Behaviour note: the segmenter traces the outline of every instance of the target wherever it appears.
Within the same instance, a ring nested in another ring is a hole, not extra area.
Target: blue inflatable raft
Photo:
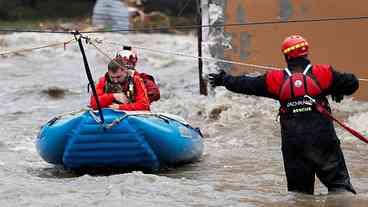
[[[85,111],[74,115],[55,117],[44,125],[41,129],[36,141],[36,147],[39,154],[46,162],[58,165],[62,165],[68,169],[98,168],[111,167],[137,169],[157,170],[164,166],[168,166],[195,161],[201,157],[203,150],[203,145],[202,136],[199,130],[190,126],[189,124],[179,117],[173,115],[152,113],[148,112],[127,112],[117,111],[110,109],[103,109],[105,123],[101,124],[99,120],[98,113],[91,111]]]

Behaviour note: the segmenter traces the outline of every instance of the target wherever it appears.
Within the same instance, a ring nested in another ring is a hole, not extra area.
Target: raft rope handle
[[[357,131],[351,128],[345,124],[341,121],[336,118],[321,105],[314,99],[311,97],[307,95],[305,95],[304,98],[306,98],[313,102],[317,111],[324,115],[331,120],[335,121],[336,122],[343,128],[362,141],[368,144],[368,138],[367,138],[363,135]]]
[[[104,125],[104,128],[109,130],[110,129],[117,125],[123,120],[129,116],[154,116],[162,119],[165,121],[172,120],[180,123],[184,125],[184,126],[188,126],[192,128],[189,124],[183,121],[178,120],[166,115],[159,113],[150,113],[152,112],[146,113],[141,113],[137,112],[139,113],[125,113],[124,115],[113,120],[110,124]],[[90,113],[93,117],[94,116],[95,121],[98,122],[98,118],[90,109]],[[117,111],[121,111],[119,110],[114,110]]]
[[[65,50],[67,45],[72,42],[76,40],[74,39],[72,39],[68,41],[55,43],[42,46],[35,47],[31,48],[25,48],[16,50],[1,52],[0,55],[15,54],[23,52],[27,52],[35,50],[42,49],[50,47],[55,47],[61,45],[65,46],[64,47],[64,51]]]
[[[97,123],[101,125],[103,125],[103,123],[99,117],[97,116],[96,115],[94,111],[92,110],[88,110],[88,111],[91,116],[96,122]]]
[[[130,114],[125,113],[124,115],[115,119],[109,124],[104,126],[104,128],[109,130],[110,129],[117,125],[123,120],[129,116],[144,116],[151,115],[160,117],[159,116],[161,115],[153,113],[147,114],[134,113]]]
[[[114,126],[118,125],[121,121],[129,116],[129,115],[125,113],[124,115],[115,119],[109,124],[104,126],[105,129],[109,130],[113,128]]]
[[[87,111],[89,109],[83,108],[82,109],[70,112],[68,112],[61,114],[57,116],[55,116],[59,119],[65,116],[73,116],[80,113]]]
[[[75,111],[65,113],[58,115],[54,117],[48,121],[47,121],[46,125],[48,126],[52,126],[56,121],[64,117],[65,116],[69,116],[69,115],[73,116],[77,114],[82,112],[87,111],[87,109],[83,109],[82,107],[82,109]]]

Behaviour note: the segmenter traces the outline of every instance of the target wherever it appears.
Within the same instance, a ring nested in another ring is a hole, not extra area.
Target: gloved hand
[[[331,94],[332,100],[338,103],[342,101],[343,100],[343,96],[345,95],[339,94]]]
[[[226,72],[224,70],[220,70],[219,73],[212,73],[208,74],[208,78],[209,82],[212,87],[220,86],[224,86],[224,78],[226,74]]]

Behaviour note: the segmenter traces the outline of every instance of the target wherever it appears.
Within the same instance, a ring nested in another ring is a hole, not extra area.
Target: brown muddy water
[[[325,187],[317,181],[315,196],[291,194],[286,191],[286,181],[281,157],[279,124],[275,119],[277,112],[277,103],[269,99],[238,95],[222,89],[216,89],[207,97],[198,95],[197,64],[195,60],[182,57],[160,54],[139,50],[139,69],[152,74],[156,77],[161,87],[162,99],[152,105],[152,111],[171,113],[181,116],[195,126],[200,127],[205,137],[205,151],[202,159],[198,162],[181,167],[168,169],[152,174],[145,174],[141,172],[117,173],[106,175],[76,175],[47,163],[40,158],[35,149],[34,141],[41,125],[54,116],[85,108],[89,96],[86,89],[87,81],[78,47],[74,42],[66,47],[48,48],[31,52],[0,56],[0,106],[0,206],[89,206],[196,206],[242,206],[246,207],[261,206],[271,206],[326,207],[339,206],[362,207],[368,204],[368,146],[340,129],[336,129],[342,141],[342,146],[353,184],[358,192],[357,196],[349,195],[328,195]],[[121,44],[128,43],[132,45],[196,55],[196,38],[191,36],[148,34],[122,35],[98,35],[97,37],[117,44],[102,44],[101,48],[111,55]],[[31,34],[0,35],[1,52],[37,46],[72,39],[69,35]],[[347,97],[342,103],[333,105],[333,110],[352,127],[367,135],[368,131],[368,103],[354,101]],[[107,60],[91,46],[86,46],[86,51],[95,80],[105,72]]]

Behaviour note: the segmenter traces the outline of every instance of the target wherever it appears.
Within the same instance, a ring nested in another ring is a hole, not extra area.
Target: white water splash
[[[216,88],[213,96],[199,96],[197,59],[165,54],[158,54],[138,49],[139,60],[138,70],[153,74],[160,85],[162,96],[161,100],[152,104],[152,111],[157,112],[164,112],[181,116],[196,127],[200,127],[205,137],[205,152],[201,162],[160,175],[149,175],[136,172],[122,175],[104,176],[85,176],[74,178],[65,178],[62,170],[56,170],[42,161],[32,147],[38,128],[53,116],[83,108],[87,105],[89,95],[85,89],[87,81],[81,56],[78,46],[74,43],[65,47],[51,48],[0,57],[0,67],[2,74],[0,78],[0,97],[3,106],[0,111],[2,141],[6,146],[0,151],[4,165],[0,162],[0,174],[2,178],[0,197],[2,206],[233,206],[284,206],[295,204],[294,197],[286,197],[286,183],[283,171],[280,143],[279,123],[275,121],[279,104],[269,99],[232,93],[222,88]],[[124,43],[156,49],[196,54],[197,41],[194,35],[140,34],[127,35],[117,34],[102,34],[90,36],[117,43],[113,45],[104,43],[98,46],[112,56]],[[367,192],[366,147],[349,139],[344,139],[343,145],[347,147],[347,163],[353,178],[352,182],[359,192]],[[9,50],[63,41],[72,37],[64,35],[28,34],[0,35],[3,49]],[[368,113],[368,104],[345,98],[340,105],[332,103],[333,111],[341,112],[347,115],[348,124],[360,131],[367,133]],[[90,45],[85,45],[87,57],[95,80],[106,72],[107,59]],[[53,99],[41,92],[53,86],[57,86],[69,91],[63,99]],[[345,132],[338,128],[337,132],[340,137],[345,137]],[[310,203],[321,204],[312,200],[306,200]],[[325,192],[318,187],[318,192]]]

